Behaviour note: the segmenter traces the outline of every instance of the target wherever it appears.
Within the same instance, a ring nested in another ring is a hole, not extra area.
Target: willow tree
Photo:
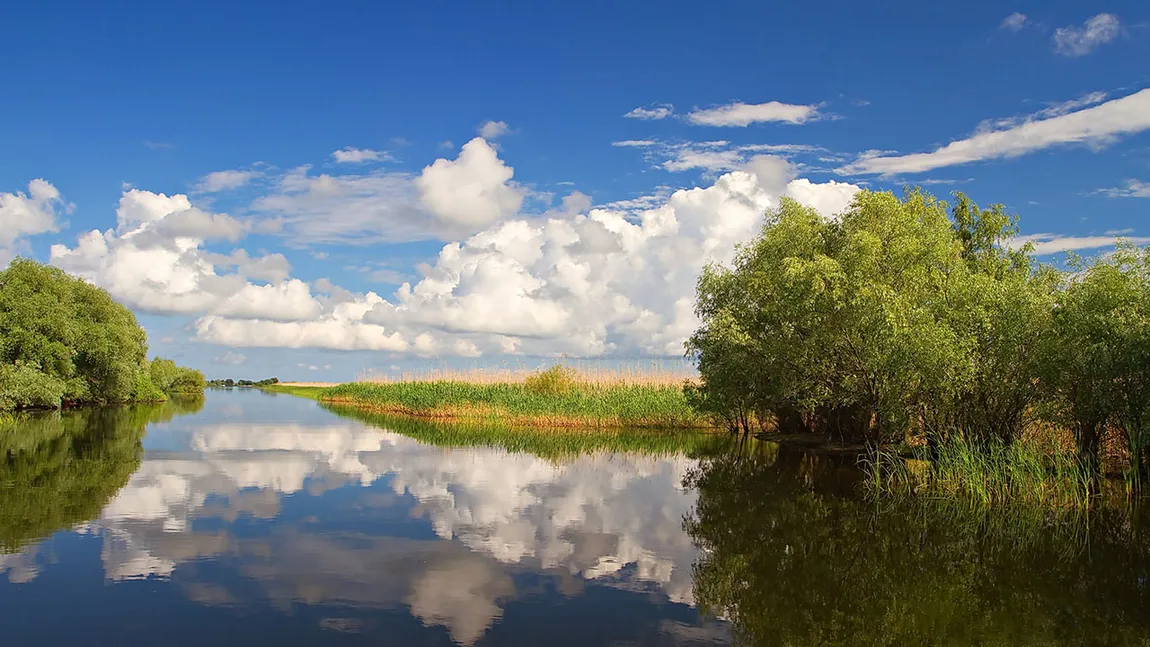
[[[148,368],[146,334],[130,310],[114,301],[107,292],[57,268],[18,258],[6,269],[0,272],[0,408],[59,406],[63,403],[99,403],[162,400],[165,394],[152,381]],[[202,377],[184,370],[179,383],[187,391],[202,390]]]

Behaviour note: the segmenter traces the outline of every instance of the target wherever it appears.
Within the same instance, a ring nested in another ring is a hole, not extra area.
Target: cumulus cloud
[[[422,203],[437,220],[441,231],[457,235],[471,233],[518,212],[524,198],[524,191],[511,183],[513,169],[505,164],[484,138],[475,138],[465,144],[456,160],[440,159],[425,168],[414,183]]]
[[[196,192],[209,193],[225,191],[240,188],[262,174],[258,171],[250,170],[224,170],[210,173],[201,178],[195,187]]]
[[[1146,182],[1134,179],[1129,179],[1124,186],[1099,190],[1098,193],[1113,198],[1150,198],[1150,182]]]
[[[510,129],[507,123],[503,121],[487,121],[478,128],[478,132],[479,136],[486,140],[490,141],[508,133]]]
[[[649,107],[638,107],[623,115],[626,118],[645,120],[660,120],[671,116],[675,113],[673,106],[669,104],[660,104]]]
[[[342,149],[334,151],[331,156],[336,163],[345,164],[354,164],[381,161],[389,161],[393,159],[389,152],[370,149],[362,149],[351,147],[346,147]]]
[[[1004,30],[1017,32],[1024,28],[1028,22],[1028,18],[1026,15],[1019,12],[1014,12],[1005,18],[1000,25],[1000,29]]]
[[[736,244],[755,234],[765,214],[784,194],[813,205],[829,217],[845,208],[859,187],[841,182],[815,183],[795,177],[795,168],[783,158],[759,156],[720,177],[710,187],[676,191],[595,208],[587,196],[573,191],[557,208],[535,217],[501,217],[471,236],[444,246],[432,263],[419,266],[420,279],[403,282],[391,297],[347,292],[325,280],[314,287],[326,296],[308,298],[303,285],[291,300],[308,317],[300,321],[248,315],[240,310],[241,301],[265,310],[260,298],[236,298],[227,312],[217,309],[194,323],[198,340],[232,346],[314,347],[347,350],[376,350],[425,356],[472,356],[515,353],[548,355],[565,352],[585,356],[618,354],[681,355],[684,340],[698,324],[692,309],[696,276],[706,260],[730,261]],[[453,165],[501,167],[484,141],[476,139]],[[506,184],[510,174],[481,174],[488,186]],[[450,173],[440,179],[443,186],[455,185]],[[261,293],[280,295],[267,287]]]
[[[0,268],[8,265],[14,255],[26,250],[26,237],[58,231],[60,227],[59,216],[68,208],[56,187],[43,179],[34,179],[28,183],[27,192],[0,193]]]
[[[1080,27],[1069,26],[1060,28],[1055,31],[1052,37],[1056,53],[1070,57],[1082,56],[1090,53],[1102,45],[1110,42],[1117,38],[1121,31],[1121,26],[1118,17],[1109,13],[1100,13],[1090,18]]]
[[[992,159],[1014,157],[1060,145],[1083,144],[1099,147],[1108,145],[1121,136],[1150,130],[1150,89],[1145,89],[1130,95],[1074,111],[1074,105],[1060,104],[1054,107],[1055,116],[1049,116],[1051,108],[1010,127],[980,131],[965,139],[954,141],[931,152],[901,155],[880,153],[864,154],[852,163],[837,169],[841,174],[880,174],[917,173],[945,167]],[[1095,94],[1076,100],[1092,102],[1099,97]]]
[[[817,106],[788,104],[775,101],[758,104],[748,104],[737,102],[706,109],[698,109],[687,114],[687,120],[696,125],[731,127],[744,127],[754,123],[778,122],[792,124],[802,124],[820,117]]]
[[[208,214],[192,207],[187,197],[179,194],[171,196],[133,189],[123,193],[117,213],[118,229],[102,231],[94,230],[81,235],[73,248],[58,243],[50,248],[50,260],[53,264],[81,276],[106,289],[119,300],[141,311],[163,314],[199,314],[216,312],[277,320],[310,317],[320,308],[302,282],[285,280],[289,269],[286,259],[278,254],[253,259],[241,249],[228,256],[209,253],[202,247],[208,239],[239,239],[243,226],[226,214]],[[274,281],[266,286],[249,283],[248,277]],[[237,268],[237,273],[219,274],[216,266]]]

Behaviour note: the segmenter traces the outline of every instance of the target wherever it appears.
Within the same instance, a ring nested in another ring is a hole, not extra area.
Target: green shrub
[[[64,390],[64,383],[28,365],[0,365],[0,410],[9,410],[18,408],[43,407],[55,408],[60,406]]]
[[[572,368],[556,364],[549,368],[529,376],[525,379],[524,386],[531,392],[543,395],[556,395],[568,392],[576,385],[576,372]]]

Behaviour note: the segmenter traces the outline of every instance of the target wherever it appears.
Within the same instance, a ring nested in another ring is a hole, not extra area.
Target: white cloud
[[[656,145],[658,142],[651,140],[624,140],[612,142],[612,146],[619,147],[648,147]]]
[[[672,116],[674,112],[673,106],[669,104],[660,104],[650,107],[638,107],[623,115],[626,118],[646,120],[660,120]]]
[[[331,156],[336,163],[347,164],[354,164],[379,161],[391,161],[393,158],[389,152],[369,149],[360,149],[352,147],[345,147],[345,148],[332,152]]]
[[[1000,29],[1017,32],[1027,25],[1028,21],[1028,17],[1026,15],[1019,12],[1014,12],[1005,18],[1000,25]]]
[[[1127,197],[1132,198],[1150,198],[1150,182],[1146,182],[1134,179],[1129,179],[1124,186],[1119,188],[1100,189],[1097,193],[1113,198]]]
[[[524,197],[523,190],[510,183],[513,176],[513,169],[500,160],[495,150],[482,138],[476,138],[466,143],[455,161],[440,159],[425,168],[414,182],[422,203],[436,219],[441,231],[457,235],[471,233],[518,212]]]
[[[210,173],[202,177],[195,187],[195,191],[202,193],[210,193],[231,190],[244,186],[263,173],[252,170],[224,170]]]
[[[433,263],[420,266],[421,279],[401,284],[390,301],[373,293],[353,294],[324,281],[314,288],[332,297],[315,297],[306,319],[273,321],[270,316],[213,313],[195,322],[198,340],[233,346],[314,347],[347,350],[377,350],[426,356],[472,356],[496,354],[680,355],[684,340],[698,324],[692,309],[696,275],[707,259],[729,262],[736,244],[757,233],[765,213],[784,194],[815,206],[829,216],[842,210],[858,188],[840,181],[820,184],[794,178],[794,168],[783,159],[760,156],[751,160],[745,170],[735,170],[719,177],[711,187],[678,191],[593,209],[589,197],[575,191],[564,198],[560,206],[536,218],[503,218],[462,241],[445,245]],[[292,302],[304,309],[308,293],[302,290]],[[454,164],[471,165],[466,150]],[[253,305],[270,311],[256,299],[248,299]],[[494,180],[508,181],[505,173]]]
[[[0,268],[8,265],[14,255],[26,250],[25,238],[39,234],[55,232],[59,230],[61,224],[57,219],[61,212],[68,209],[56,187],[42,179],[35,179],[29,182],[27,192],[0,193]]]
[[[687,116],[688,121],[697,125],[729,127],[744,127],[754,123],[777,122],[793,124],[801,124],[820,117],[816,106],[788,104],[775,101],[758,104],[748,104],[737,102],[712,108],[692,111]]]
[[[673,157],[665,161],[662,165],[665,170],[676,172],[698,169],[703,169],[709,171],[720,171],[733,169],[739,166],[743,161],[743,157],[738,151],[730,150],[696,150],[689,148],[680,148],[673,152]]]
[[[1056,52],[1065,56],[1073,57],[1082,56],[1090,53],[1100,46],[1110,42],[1117,38],[1121,31],[1120,21],[1114,14],[1100,13],[1090,18],[1080,27],[1069,26],[1057,29],[1052,36]]]
[[[1002,129],[977,132],[969,138],[955,141],[931,152],[902,155],[865,154],[852,163],[836,170],[843,174],[881,174],[914,173],[990,159],[1014,157],[1056,146],[1069,144],[1108,145],[1120,136],[1150,130],[1150,88],[1133,94],[1086,108],[1058,114],[1052,117],[1029,119],[1018,125]],[[1098,95],[1088,95],[1086,99],[1093,100]],[[1062,109],[1064,103],[1054,109]]]
[[[213,359],[214,363],[234,366],[243,364],[246,360],[246,356],[240,353],[229,350]]]
[[[1065,236],[1048,233],[1040,233],[1015,237],[1012,244],[1018,246],[1028,242],[1033,244],[1035,255],[1046,255],[1060,252],[1096,249],[1110,247],[1115,244],[1116,237],[1111,235],[1097,236]],[[1127,237],[1126,240],[1136,245],[1143,245],[1150,244],[1150,237]]]
[[[511,131],[507,123],[502,121],[487,121],[480,126],[477,131],[480,137],[490,141],[502,136]]]
[[[185,195],[170,196],[132,189],[123,193],[117,213],[118,230],[91,231],[81,235],[74,248],[55,243],[50,249],[50,262],[107,289],[114,297],[132,307],[147,312],[167,314],[239,313],[275,319],[295,318],[315,313],[319,309],[303,283],[285,280],[289,268],[283,255],[275,254],[253,259],[244,250],[236,250],[230,255],[211,254],[203,249],[204,241],[213,238],[237,239],[242,233],[242,226],[225,214],[207,214],[192,207]],[[237,268],[237,274],[218,274],[216,265]],[[248,277],[274,281],[265,286],[248,283]]]

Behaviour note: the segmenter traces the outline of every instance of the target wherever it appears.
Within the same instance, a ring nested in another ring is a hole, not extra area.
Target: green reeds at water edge
[[[859,459],[869,494],[877,498],[909,495],[950,498],[989,507],[1017,504],[1030,504],[1045,508],[1087,508],[1099,491],[1097,480],[1072,451],[1053,444],[1046,446],[1035,440],[1006,444],[997,438],[975,443],[957,435],[934,443],[933,455],[927,446],[918,447],[908,457],[891,449],[873,449]]]
[[[380,413],[446,420],[488,420],[516,426],[583,427],[703,428],[712,426],[711,420],[691,407],[681,385],[582,381],[574,371],[562,366],[555,366],[518,382],[506,383],[475,383],[451,381],[375,383],[355,382],[324,389],[317,395],[321,401],[354,406]]]

